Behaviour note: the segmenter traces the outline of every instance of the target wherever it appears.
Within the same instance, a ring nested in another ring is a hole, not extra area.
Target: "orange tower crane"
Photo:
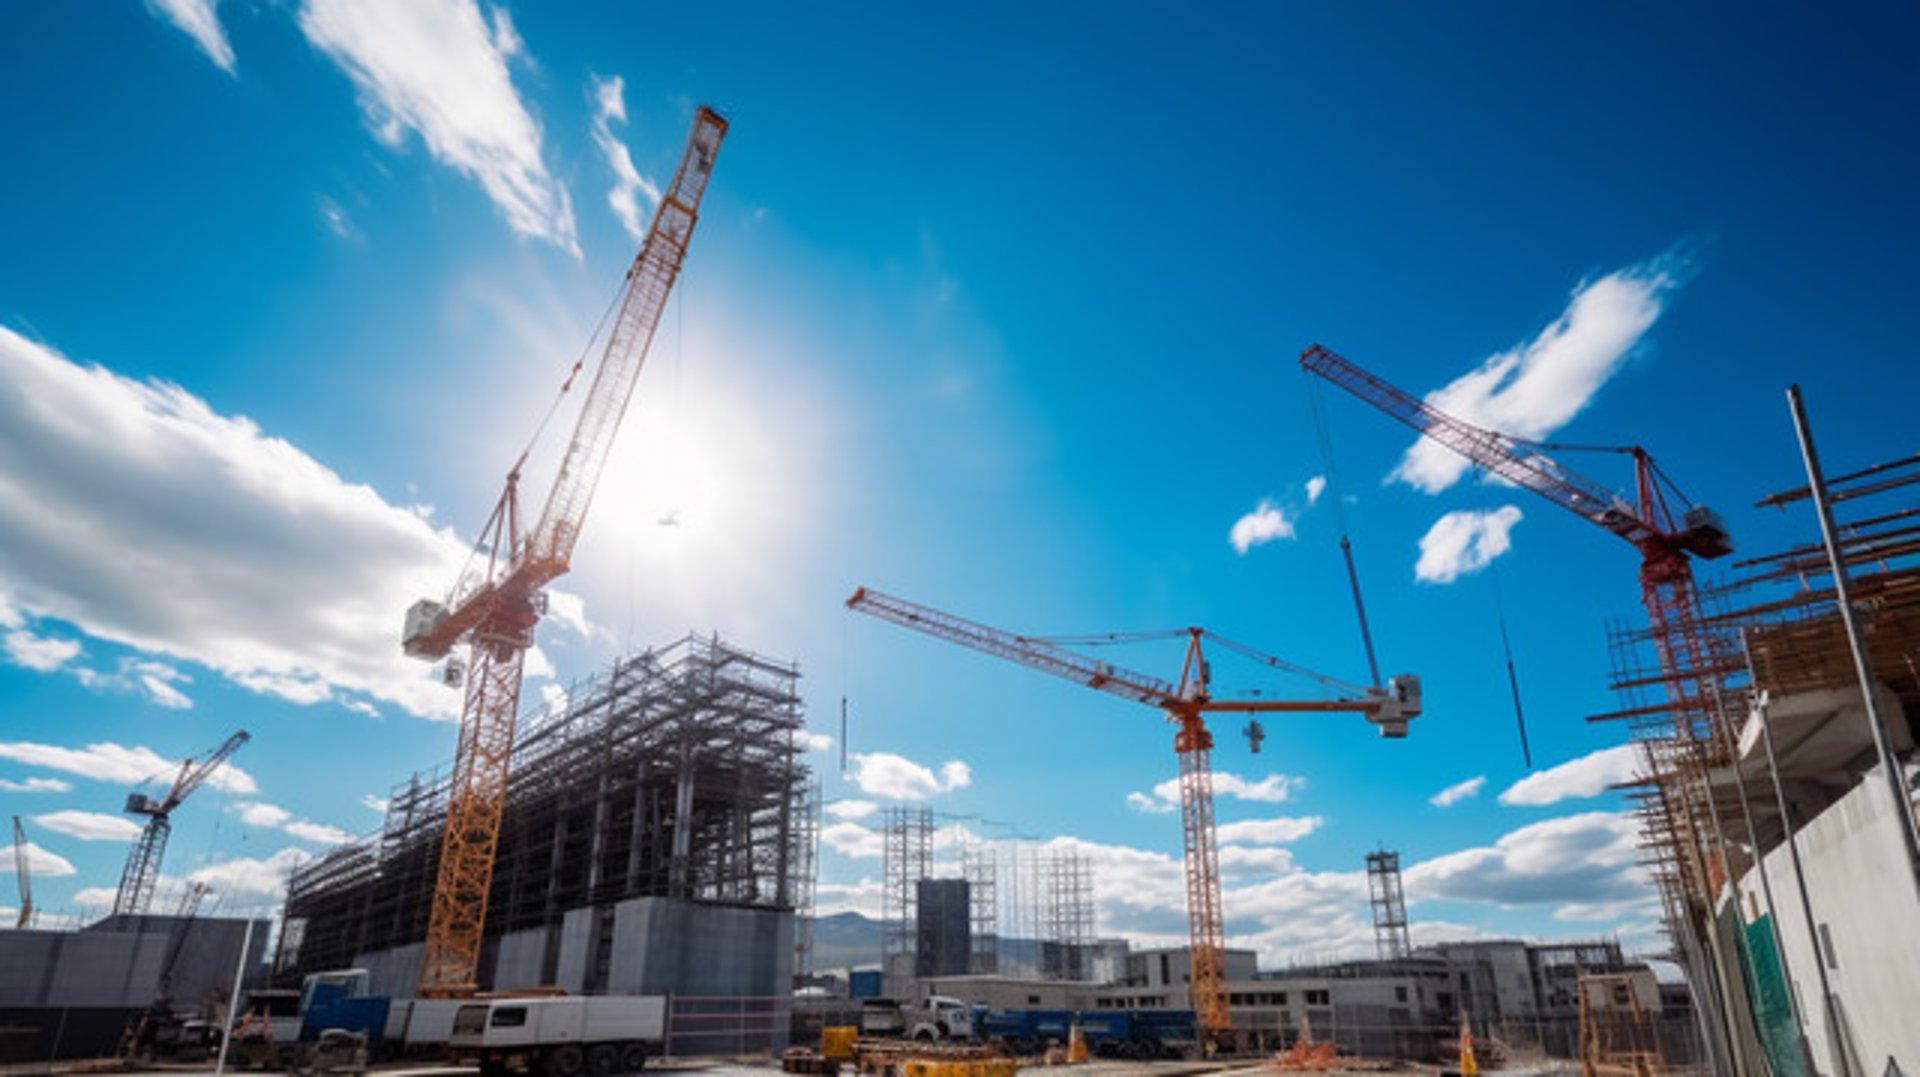
[[[1387,688],[1354,688],[1197,628],[1161,635],[1186,636],[1188,644],[1178,684],[1113,666],[1062,647],[1057,641],[1017,635],[861,587],[847,601],[848,608],[1105,692],[1162,709],[1176,729],[1174,746],[1179,762],[1190,939],[1190,993],[1202,1032],[1215,1045],[1231,1040],[1232,1027],[1224,987],[1225,934],[1210,758],[1213,740],[1204,718],[1208,713],[1339,712],[1364,714],[1387,737],[1405,737],[1409,721],[1421,713],[1420,679],[1410,674],[1390,678]],[[1202,650],[1203,639],[1235,651],[1265,665],[1307,675],[1354,693],[1354,698],[1312,701],[1213,698],[1209,689],[1210,669]],[[1150,638],[1109,636],[1098,639]]]
[[[460,997],[474,992],[494,861],[506,794],[524,657],[546,605],[543,587],[569,570],[573,549],[671,288],[680,271],[727,121],[712,109],[700,106],[675,176],[661,198],[648,233],[629,271],[619,311],[541,516],[530,532],[521,531],[517,488],[526,453],[516,461],[476,547],[486,555],[484,572],[461,578],[445,602],[423,599],[408,609],[402,640],[407,655],[438,661],[463,642],[468,646],[465,695],[444,833],[420,979],[422,997]],[[561,391],[566,392],[582,368],[577,362]]]

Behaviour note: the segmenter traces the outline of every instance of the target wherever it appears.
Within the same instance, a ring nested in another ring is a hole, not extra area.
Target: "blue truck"
[[[1018,1057],[1042,1054],[1050,1047],[1068,1045],[1075,1024],[1090,1052],[1103,1057],[1126,1059],[1180,1058],[1188,1054],[1199,1041],[1193,1010],[1014,1010],[986,1013],[975,1020],[975,1034],[980,1040],[1003,1048],[1010,1055]]]

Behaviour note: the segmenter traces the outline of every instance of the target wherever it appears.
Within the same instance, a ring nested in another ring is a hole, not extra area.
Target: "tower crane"
[[[1705,506],[1687,506],[1676,521],[1665,492],[1685,502],[1645,449],[1637,446],[1601,449],[1630,456],[1634,460],[1636,501],[1630,502],[1556,462],[1547,452],[1580,447],[1531,442],[1468,424],[1399,389],[1317,343],[1301,353],[1301,366],[1498,476],[1535,493],[1631,543],[1640,553],[1639,583],[1675,727],[1674,738],[1658,751],[1684,753],[1692,765],[1715,763],[1731,739],[1720,711],[1721,686],[1703,630],[1691,558],[1713,559],[1732,553],[1733,545],[1722,518]],[[1701,819],[1715,812],[1711,791],[1683,786],[1678,756],[1659,754],[1652,757],[1659,796],[1655,807],[1674,835],[1679,854],[1678,892],[1665,892],[1669,926],[1683,946],[1697,983],[1717,980],[1697,959],[1700,942],[1713,947],[1713,934],[1698,923],[1718,889],[1717,873],[1725,870],[1694,836],[1703,833]]]
[[[34,912],[26,837],[20,816],[16,815],[12,818],[14,844],[13,848],[19,894],[21,903],[16,924],[16,930],[25,930],[30,927]]]
[[[1171,635],[1187,637],[1187,647],[1178,684],[1098,661],[1049,640],[1017,635],[862,587],[846,601],[849,608],[954,643],[1162,710],[1176,728],[1174,749],[1178,754],[1190,936],[1190,992],[1201,1030],[1212,1044],[1231,1040],[1232,1028],[1224,986],[1225,934],[1210,758],[1214,740],[1205,720],[1208,713],[1341,712],[1362,714],[1388,738],[1405,737],[1409,721],[1421,713],[1420,680],[1411,674],[1392,677],[1385,688],[1358,688],[1323,677],[1196,627]],[[1214,698],[1210,690],[1210,667],[1203,653],[1203,639],[1267,665],[1309,675],[1350,692],[1350,698],[1310,701]]]
[[[438,662],[463,642],[467,647],[463,709],[420,981],[422,997],[462,997],[474,991],[495,854],[506,793],[524,657],[546,605],[543,587],[565,574],[596,487],[670,291],[680,270],[727,121],[711,108],[699,107],[676,173],[660,200],[649,230],[629,270],[616,318],[541,515],[530,531],[522,533],[517,489],[526,453],[515,462],[476,547],[485,553],[484,571],[458,580],[445,602],[424,598],[408,609],[402,636],[403,651],[412,656]],[[562,389],[564,393],[582,369],[577,362]]]
[[[1702,669],[1700,621],[1691,557],[1716,558],[1732,553],[1733,546],[1721,516],[1705,506],[1687,506],[1677,522],[1665,494],[1673,488],[1645,449],[1636,446],[1602,449],[1630,456],[1634,460],[1636,500],[1633,504],[1558,463],[1546,452],[1567,447],[1527,441],[1468,424],[1399,389],[1317,343],[1301,353],[1302,368],[1330,382],[1503,479],[1530,490],[1631,543],[1641,554],[1639,582],[1672,704],[1678,709],[1699,708],[1713,693],[1690,685],[1681,671]]]
[[[170,814],[240,748],[249,740],[249,734],[241,729],[199,760],[191,757],[182,762],[177,778],[165,796],[157,800],[142,793],[133,793],[128,796],[124,809],[126,813],[147,816],[148,822],[131,849],[122,874],[112,910],[115,915],[139,915],[145,913],[151,898],[170,831]]]

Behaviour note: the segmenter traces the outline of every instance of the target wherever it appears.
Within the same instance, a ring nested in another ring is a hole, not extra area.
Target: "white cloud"
[[[873,919],[880,919],[884,910],[884,889],[881,882],[868,875],[852,883],[837,883],[822,881],[816,885],[816,915],[823,916],[849,911],[859,913]]]
[[[1161,814],[1171,813],[1179,808],[1177,800],[1169,801],[1136,791],[1127,793],[1126,802],[1130,808],[1144,813]]]
[[[523,664],[523,677],[529,680],[539,678],[552,678],[556,676],[556,669],[543,649],[537,644],[527,650]]]
[[[1221,771],[1213,775],[1215,799],[1227,797],[1259,803],[1282,803],[1289,799],[1293,792],[1304,784],[1304,779],[1294,776],[1270,773],[1258,781],[1253,781],[1231,772]],[[1128,794],[1127,805],[1140,812],[1165,813],[1177,810],[1180,804],[1179,778],[1173,778],[1155,785],[1151,796],[1136,792]]]
[[[30,841],[22,845],[10,845],[0,848],[0,865],[6,865],[2,870],[11,871],[15,865],[17,852],[23,851],[31,876],[45,878],[68,877],[78,873],[73,864],[56,854],[46,850]]]
[[[591,132],[595,144],[601,149],[614,176],[614,182],[608,193],[608,204],[635,243],[644,239],[646,227],[638,197],[644,193],[649,210],[658,203],[662,194],[657,184],[636,170],[627,146],[612,133],[612,123],[626,123],[626,112],[623,99],[624,83],[619,75],[607,79],[593,78],[591,84],[596,106]]]
[[[1499,802],[1506,805],[1525,806],[1551,805],[1562,800],[1597,796],[1612,786],[1633,780],[1639,771],[1640,761],[1638,750],[1634,745],[1628,744],[1602,749],[1522,778],[1500,794]]]
[[[1536,822],[1505,834],[1491,846],[1461,850],[1415,864],[1404,872],[1409,900],[1449,900],[1508,906],[1553,905],[1578,912],[1609,903],[1640,901],[1650,896],[1649,882],[1640,861],[1636,822],[1628,813],[1592,812]]]
[[[141,826],[123,817],[93,812],[74,810],[64,810],[35,816],[34,821],[39,827],[86,841],[129,841],[139,836],[142,830]]]
[[[836,743],[835,739],[831,736],[804,729],[797,734],[797,741],[804,750],[815,752],[827,752],[832,750]]]
[[[1278,817],[1267,819],[1247,820],[1217,825],[1219,843],[1283,844],[1306,836],[1317,830],[1325,821],[1319,816],[1302,817]]]
[[[369,810],[384,815],[389,809],[389,801],[366,793],[361,798],[360,803]]]
[[[971,779],[970,769],[964,762],[952,760],[942,764],[937,775],[932,769],[893,753],[857,753],[852,757],[853,769],[852,780],[864,793],[885,799],[900,800],[920,800],[969,786]]]
[[[363,692],[421,715],[450,716],[457,701],[421,664],[403,657],[393,638],[407,596],[438,593],[457,572],[465,545],[363,486],[349,484],[286,442],[268,437],[246,418],[221,416],[178,386],[130,381],[101,368],[78,364],[0,327],[0,379],[15,391],[0,395],[0,586],[18,608],[68,623],[89,636],[212,668],[246,686],[298,702],[313,702],[338,688]],[[142,659],[124,663],[118,673],[87,672],[82,679],[98,687],[143,690],[165,705],[187,702],[170,667]]]
[[[1279,539],[1291,539],[1295,533],[1294,526],[1281,509],[1268,500],[1262,499],[1254,510],[1242,516],[1232,525],[1229,535],[1230,543],[1238,554],[1245,555],[1250,548]]]
[[[335,199],[321,194],[317,199],[317,204],[320,215],[330,231],[337,237],[343,239],[358,239],[359,235],[345,209]]]
[[[0,778],[0,791],[20,793],[69,793],[73,788],[72,784],[63,780],[57,779],[34,777],[19,782]]]
[[[148,0],[157,12],[190,36],[216,65],[231,74],[235,68],[235,55],[217,16],[216,8],[220,0]]]
[[[398,149],[408,130],[416,131],[434,158],[477,181],[516,233],[550,241],[578,256],[571,202],[564,187],[551,177],[544,162],[541,130],[513,85],[508,62],[525,49],[511,22],[498,14],[490,28],[474,0],[416,0],[397,4],[382,0],[303,0],[297,21],[310,43],[330,57],[353,80],[363,109],[380,142]]]
[[[287,878],[291,871],[313,860],[313,854],[296,847],[287,847],[263,859],[240,858],[206,866],[191,872],[187,877],[189,881],[206,883],[222,897],[240,897],[247,896],[279,898],[284,896]]]
[[[825,806],[824,812],[842,820],[856,820],[872,816],[880,806],[873,801],[857,799],[844,799]]]
[[[1479,775],[1451,785],[1429,798],[1429,803],[1438,807],[1448,807],[1460,801],[1477,795],[1487,781],[1484,775]]]
[[[273,804],[261,802],[243,802],[236,806],[235,810],[244,825],[255,827],[277,828],[288,822],[293,815],[285,809]]]
[[[344,698],[340,700],[342,707],[352,712],[376,719],[380,717],[380,712],[374,705],[364,700],[358,699]]]
[[[585,612],[585,600],[581,595],[550,587],[545,591],[548,602],[546,620],[570,629],[583,639],[591,639],[595,631]]]
[[[117,892],[114,888],[102,887],[88,887],[75,892],[71,899],[74,905],[86,909],[111,909],[117,897]]]
[[[822,828],[820,832],[820,841],[845,856],[860,858],[882,857],[884,853],[883,835],[879,832],[852,822],[838,822]]]
[[[1576,416],[1623,363],[1661,313],[1668,293],[1678,284],[1686,268],[1675,257],[1667,256],[1620,270],[1576,287],[1566,310],[1527,345],[1489,357],[1479,367],[1424,397],[1428,404],[1455,418],[1517,438],[1535,440],[1547,437]],[[1432,494],[1454,485],[1471,466],[1464,458],[1435,440],[1421,437],[1409,448],[1390,477]]]
[[[3,643],[8,656],[17,665],[39,672],[51,672],[60,668],[80,654],[82,646],[75,640],[38,636],[23,629],[6,633]]]
[[[1419,541],[1420,554],[1415,567],[1416,578],[1421,581],[1444,584],[1483,568],[1510,549],[1510,530],[1524,515],[1517,506],[1508,505],[1489,511],[1454,511],[1441,516]]]
[[[549,682],[539,686],[539,693],[546,713],[555,715],[564,714],[570,703],[570,697],[566,688],[558,683]]]
[[[181,763],[164,757],[143,746],[128,747],[108,742],[91,744],[81,750],[30,742],[0,742],[0,756],[26,765],[65,772],[89,779],[134,787],[153,780],[170,785],[180,771]],[[212,787],[243,795],[257,794],[258,788],[251,775],[228,761],[213,771],[205,781]]]
[[[1316,475],[1308,479],[1305,484],[1306,495],[1310,506],[1316,503],[1324,491],[1327,483],[1326,477]]]
[[[337,827],[302,820],[297,822],[289,823],[284,826],[285,832],[299,839],[325,845],[337,845],[349,841],[352,835]]]

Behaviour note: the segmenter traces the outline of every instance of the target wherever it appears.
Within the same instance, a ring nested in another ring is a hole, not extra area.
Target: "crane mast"
[[[112,911],[117,915],[139,915],[146,912],[154,889],[170,831],[170,813],[197,789],[249,739],[249,734],[241,729],[199,760],[191,757],[183,761],[177,778],[164,798],[157,800],[140,793],[129,794],[124,810],[128,813],[148,816],[148,822],[132,848],[122,874]]]
[[[446,603],[423,599],[408,610],[401,643],[407,654],[433,661],[447,656],[460,642],[468,645],[463,706],[437,878],[423,957],[420,992],[424,997],[460,997],[474,992],[494,859],[506,794],[524,657],[545,607],[543,586],[568,572],[574,547],[669,294],[680,271],[727,121],[711,108],[700,107],[675,174],[662,197],[640,251],[629,268],[619,310],[539,520],[523,535],[517,493],[524,456],[509,470],[504,491],[480,537],[488,559],[478,576],[459,581]],[[581,369],[577,364],[565,383],[569,388]]]
[[[30,927],[34,912],[26,838],[23,825],[19,815],[12,817],[14,845],[13,850],[21,905],[17,917],[16,930],[25,930]]]
[[[1211,1043],[1230,1042],[1233,1028],[1225,988],[1225,932],[1210,756],[1214,741],[1204,716],[1210,712],[1358,712],[1379,726],[1383,736],[1401,737],[1422,708],[1419,679],[1409,674],[1392,678],[1386,688],[1359,689],[1359,698],[1305,701],[1214,699],[1202,642],[1209,638],[1273,666],[1287,665],[1197,628],[1186,629],[1188,644],[1178,684],[1095,660],[1044,640],[1018,635],[863,587],[846,600],[848,608],[1125,699],[1161,708],[1176,729],[1174,748],[1179,759],[1185,878],[1190,930],[1190,992],[1200,1027]]]

